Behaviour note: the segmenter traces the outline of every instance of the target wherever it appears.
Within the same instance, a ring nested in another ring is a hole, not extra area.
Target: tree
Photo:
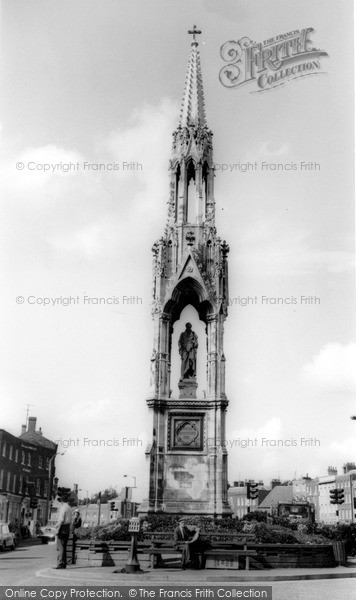
[[[110,487],[104,490],[93,495],[90,500],[90,503],[94,504],[98,502],[99,498],[99,494],[101,494],[101,503],[107,503],[111,500],[118,497],[118,493],[114,487],[110,486]]]

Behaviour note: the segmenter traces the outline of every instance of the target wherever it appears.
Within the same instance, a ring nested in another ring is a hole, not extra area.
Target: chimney
[[[26,431],[26,424],[23,424],[21,427],[21,435],[23,435]]]
[[[36,430],[36,424],[37,418],[35,417],[29,417],[28,422],[28,432],[35,432]]]
[[[337,468],[335,467],[329,466],[327,470],[329,476],[337,476]]]
[[[356,466],[354,462],[347,462],[347,463],[343,465],[343,470],[344,474],[345,474],[350,471],[356,469]]]
[[[281,485],[281,481],[278,479],[272,479],[271,484],[271,488],[274,489],[274,487],[279,486]]]
[[[40,427],[37,433],[42,436],[43,435],[41,427]]]

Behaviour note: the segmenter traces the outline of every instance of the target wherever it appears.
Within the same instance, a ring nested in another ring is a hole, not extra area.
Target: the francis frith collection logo
[[[315,48],[309,36],[314,31],[313,27],[297,30],[281,34],[260,43],[253,42],[249,37],[243,37],[237,41],[229,41],[222,45],[220,52],[222,59],[229,64],[224,65],[219,74],[220,81],[225,87],[234,88],[253,82],[257,83],[257,89],[253,92],[261,92],[266,91],[301,77],[323,73],[320,62],[320,57],[327,56],[327,52]]]

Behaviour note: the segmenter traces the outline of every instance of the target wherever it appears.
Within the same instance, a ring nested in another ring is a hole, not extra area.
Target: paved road
[[[8,551],[0,553],[0,585],[34,585],[49,584],[48,578],[42,581],[38,578],[36,573],[42,569],[56,565],[56,544],[25,545],[17,547],[14,551]]]
[[[327,580],[307,581],[273,582],[272,587],[273,600],[356,600],[356,584],[355,579],[339,579],[335,580],[325,579]]]
[[[124,583],[123,578],[134,585],[132,578],[137,580],[137,576],[125,576],[113,573],[114,568],[76,568],[72,570],[69,568],[65,571],[54,571],[51,567],[56,565],[56,547],[54,543],[47,545],[30,545],[19,547],[13,552],[7,551],[0,554],[0,585],[11,586],[46,586],[83,585],[107,587]],[[243,583],[242,585],[272,585],[273,595],[273,600],[344,600],[356,600],[356,578],[351,579],[332,579],[301,581],[265,582],[259,581],[254,584]],[[181,585],[189,585],[189,579],[193,577],[194,572],[185,571],[182,575]],[[197,576],[201,577],[201,584],[204,580],[203,573],[211,576],[212,572],[195,572]],[[146,576],[142,575],[139,580],[139,585],[144,584]],[[155,571],[158,580],[160,575],[159,571]],[[165,576],[162,572],[162,581]],[[149,584],[155,584],[152,580]],[[221,583],[225,582],[222,577]],[[205,585],[209,585],[206,581]]]

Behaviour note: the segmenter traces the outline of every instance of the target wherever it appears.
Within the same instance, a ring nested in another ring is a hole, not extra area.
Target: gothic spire
[[[193,125],[195,127],[206,127],[205,105],[199,52],[198,47],[198,43],[195,38],[197,34],[201,33],[194,24],[194,28],[187,33],[193,35],[193,40],[191,43],[191,50],[189,58],[184,90],[183,95],[179,122],[179,126],[188,128]]]

